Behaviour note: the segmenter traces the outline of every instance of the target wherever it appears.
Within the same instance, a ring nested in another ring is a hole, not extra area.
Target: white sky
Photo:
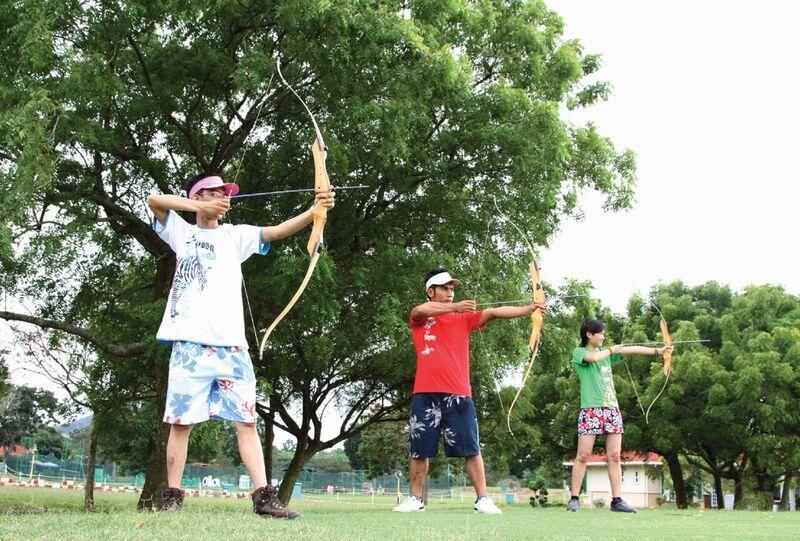
[[[693,286],[712,279],[738,289],[750,283],[779,283],[795,294],[800,292],[797,251],[795,206],[800,196],[800,188],[794,155],[800,116],[797,69],[800,52],[800,34],[795,27],[800,18],[800,4],[770,0],[757,3],[710,1],[656,3],[628,0],[552,0],[547,4],[565,18],[567,37],[580,39],[588,53],[602,53],[603,65],[597,78],[613,82],[613,94],[607,102],[571,116],[576,122],[591,120],[621,148],[630,147],[638,156],[637,204],[631,212],[609,216],[600,209],[600,198],[589,196],[582,201],[587,217],[582,223],[568,222],[541,255],[543,279],[557,285],[564,277],[593,281],[596,295],[619,312],[634,291],[645,293],[654,283],[679,279]],[[31,376],[15,368],[11,380],[18,383],[30,382]]]
[[[800,51],[800,3],[767,1],[757,3],[710,1],[647,2],[626,0],[552,0],[546,3],[566,20],[566,37],[580,39],[587,52],[603,54],[599,79],[613,82],[613,96],[606,102],[576,115],[577,120],[591,120],[620,147],[635,150],[638,164],[637,203],[630,213],[605,215],[597,198],[585,199],[586,220],[568,223],[541,254],[543,279],[557,284],[564,276],[593,281],[596,295],[619,312],[634,291],[646,293],[652,284],[679,279],[693,286],[712,279],[738,289],[749,284],[779,283],[795,294],[800,293],[795,209],[800,193],[795,155],[800,114],[797,68]]]

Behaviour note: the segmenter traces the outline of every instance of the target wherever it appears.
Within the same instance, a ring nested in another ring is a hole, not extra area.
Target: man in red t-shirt
[[[444,441],[446,457],[465,457],[467,471],[477,495],[474,511],[487,514],[503,514],[487,495],[484,466],[480,451],[476,410],[471,398],[469,363],[469,334],[482,328],[493,319],[510,319],[530,315],[536,310],[546,310],[545,304],[519,307],[504,306],[478,311],[475,301],[467,299],[454,304],[455,287],[461,285],[460,281],[451,277],[446,268],[438,267],[428,272],[424,279],[428,301],[411,310],[410,324],[417,356],[417,366],[409,425],[411,494],[407,500],[392,510],[399,512],[425,511],[421,496],[430,458],[437,456],[440,434]]]

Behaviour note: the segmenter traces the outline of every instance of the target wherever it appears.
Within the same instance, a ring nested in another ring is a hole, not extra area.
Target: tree
[[[142,202],[149,192],[178,193],[181,181],[198,169],[226,170],[248,192],[307,186],[311,168],[307,148],[313,134],[305,110],[283,86],[274,83],[276,60],[280,55],[285,73],[318,116],[330,150],[329,171],[334,183],[366,182],[374,189],[341,197],[326,232],[326,252],[304,298],[273,335],[258,370],[268,399],[257,409],[268,425],[266,452],[271,453],[272,423],[294,435],[298,446],[279,493],[285,502],[304,464],[317,452],[333,447],[374,424],[395,419],[408,400],[413,363],[406,325],[407,309],[422,297],[418,279],[427,268],[444,262],[470,279],[478,269],[521,260],[522,240],[496,219],[491,195],[529,231],[534,243],[544,245],[565,217],[579,215],[578,196],[589,188],[605,194],[610,211],[630,206],[635,165],[632,152],[620,152],[591,125],[573,126],[560,119],[559,107],[587,107],[608,96],[608,84],[584,82],[600,67],[598,56],[585,53],[577,41],[563,39],[563,21],[540,2],[466,3],[327,2],[287,9],[278,3],[194,2],[171,4],[38,3],[22,11],[12,4],[0,9],[7,32],[0,39],[0,84],[7,90],[0,99],[0,158],[3,168],[0,207],[10,233],[0,236],[0,259],[12,296],[31,301],[35,314],[0,312],[2,318],[31,323],[54,331],[54,340],[74,334],[108,360],[108,373],[133,367],[148,376],[154,412],[147,479],[139,504],[158,504],[165,477],[165,427],[159,420],[164,407],[168,351],[154,346],[152,337],[163,309],[175,266],[174,255],[152,230]],[[277,314],[297,286],[308,260],[294,248],[303,238],[274,247],[269,269],[250,261],[245,268],[255,322],[262,328]],[[238,204],[229,217],[237,223],[273,224],[306,208],[306,199],[290,197]],[[324,440],[320,431],[323,408],[333,399],[344,421],[335,435]],[[502,279],[522,275],[510,269],[483,291],[488,297],[508,289]],[[486,230],[488,243],[479,247],[475,239]],[[521,291],[525,280],[510,281]]]
[[[34,432],[33,437],[35,441],[38,455],[48,455],[61,456],[65,439],[59,431],[51,427],[44,426],[39,428]]]
[[[10,390],[0,400],[0,445],[8,448],[19,443],[24,437],[33,437],[38,430],[55,421],[55,417],[59,403],[52,392],[24,386],[11,386]]]
[[[796,406],[800,400],[800,386],[797,375],[800,365],[800,302],[797,297],[786,293],[782,288],[771,286],[749,286],[743,294],[735,298],[731,310],[722,320],[724,346],[721,353],[726,359],[733,374],[732,388],[735,407],[746,432],[739,443],[744,445],[744,452],[749,459],[756,490],[763,497],[762,507],[770,508],[777,482],[800,469],[800,418]]]
[[[362,435],[360,432],[359,434],[348,439],[344,443],[344,450],[351,468],[354,470],[363,470],[367,468],[367,465],[365,461],[359,457],[358,452]]]
[[[408,469],[408,435],[406,431],[406,423],[399,421],[391,423],[383,423],[373,426],[361,433],[357,454],[359,458],[366,466],[368,478],[375,478],[385,474],[392,474],[399,469],[405,473]]]
[[[7,393],[10,389],[11,385],[8,380],[9,373],[4,358],[0,356],[0,399],[2,399]],[[7,353],[5,350],[4,351],[0,351],[0,355]]]
[[[318,453],[309,464],[315,471],[329,473],[348,472],[352,470],[346,455],[342,450],[335,449],[324,452]]]

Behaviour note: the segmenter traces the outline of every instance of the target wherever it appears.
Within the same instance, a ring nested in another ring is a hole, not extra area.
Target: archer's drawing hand
[[[477,308],[476,302],[472,300],[464,300],[454,304],[457,312],[462,312],[460,313],[469,312],[475,312]]]
[[[206,215],[215,217],[220,220],[230,209],[230,200],[225,198],[220,198],[204,201],[197,201],[200,212]]]

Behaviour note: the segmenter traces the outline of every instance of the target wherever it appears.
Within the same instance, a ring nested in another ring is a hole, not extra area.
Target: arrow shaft
[[[523,299],[509,300],[503,301],[499,301],[483,303],[478,303],[477,306],[489,306],[509,304],[524,303],[529,303],[533,302],[531,298],[525,298]],[[551,296],[547,299],[561,299],[581,297],[584,295],[567,295],[565,296]]]
[[[288,194],[310,192],[314,192],[315,188],[307,188],[303,189],[295,189],[264,192],[245,194],[230,196],[229,199],[237,199],[250,198],[264,196],[271,196]],[[372,186],[360,185],[350,186],[332,187],[332,189],[337,191],[339,190],[362,189],[370,188]]]
[[[646,342],[632,343],[628,343],[620,344],[623,346],[639,346],[652,345],[663,344],[666,342],[660,341],[644,341]],[[706,343],[712,341],[707,339],[703,339],[701,340],[691,340],[673,341],[672,344],[678,344],[701,343]]]

